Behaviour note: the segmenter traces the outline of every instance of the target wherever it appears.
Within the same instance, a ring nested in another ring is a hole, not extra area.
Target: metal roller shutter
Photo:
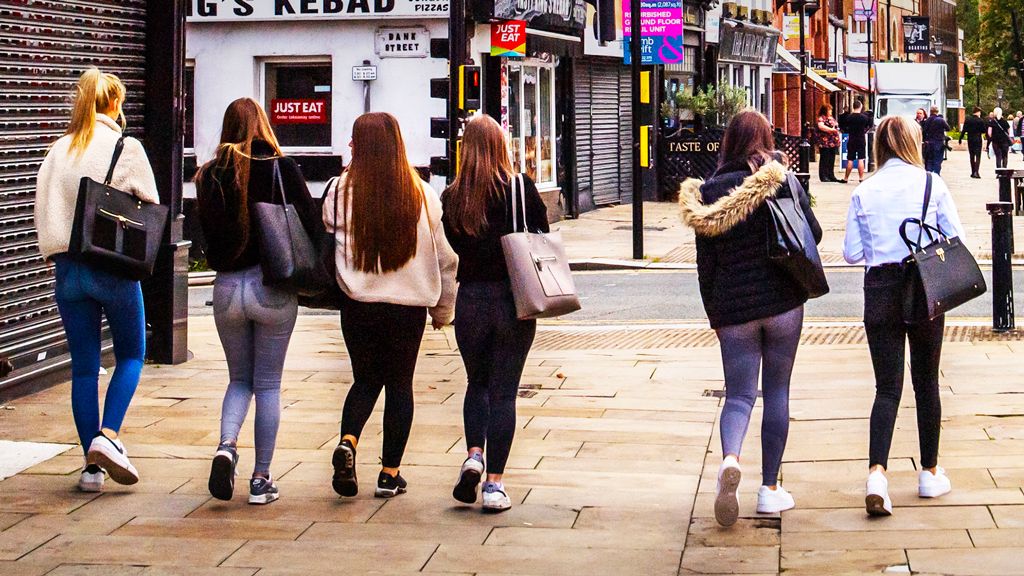
[[[0,386],[35,372],[66,353],[67,348],[54,297],[54,272],[38,252],[33,217],[35,177],[49,145],[65,131],[70,112],[73,92],[78,76],[90,65],[118,75],[126,84],[129,94],[125,109],[131,135],[143,137],[146,0],[6,0],[0,7],[0,187],[0,356],[9,356],[17,371]]]
[[[577,155],[577,168],[581,193],[589,189],[595,205],[629,202],[631,197],[630,143],[631,139],[630,126],[631,119],[629,70],[618,61],[609,59],[582,60],[577,67],[576,87]]]

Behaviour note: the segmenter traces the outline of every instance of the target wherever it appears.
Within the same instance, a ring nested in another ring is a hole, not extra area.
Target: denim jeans
[[[926,170],[936,174],[940,174],[944,156],[944,144],[935,142],[925,142],[923,146],[924,150],[924,158],[926,166]]]
[[[87,452],[92,439],[101,427],[119,432],[140,378],[145,356],[145,323],[143,299],[140,283],[113,275],[62,254],[53,258],[56,265],[56,300],[68,341],[72,366],[72,406],[76,427],[83,451]],[[106,392],[101,423],[98,396],[98,381],[101,351],[101,321],[105,314],[111,332],[116,365]]]

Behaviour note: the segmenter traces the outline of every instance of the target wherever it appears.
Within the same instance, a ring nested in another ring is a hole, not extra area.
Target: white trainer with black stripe
[[[90,445],[87,455],[87,464],[94,464],[105,470],[112,480],[120,484],[131,485],[139,482],[139,473],[129,460],[126,449],[120,440],[108,438],[103,432],[97,432]]]

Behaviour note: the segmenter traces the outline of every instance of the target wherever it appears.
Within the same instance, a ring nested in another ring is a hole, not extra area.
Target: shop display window
[[[190,153],[194,150],[195,120],[194,102],[195,88],[195,61],[187,61],[185,66],[183,82],[185,122],[184,129],[184,147],[185,151]]]
[[[284,61],[266,61],[263,67],[264,105],[272,126],[281,146],[292,151],[313,151],[330,150],[332,145],[331,101],[332,97],[332,67],[329,60],[308,62]]]
[[[555,64],[529,60],[521,62],[508,62],[509,91],[508,118],[514,166],[535,181],[540,187],[552,187],[557,185],[556,133],[555,126]]]

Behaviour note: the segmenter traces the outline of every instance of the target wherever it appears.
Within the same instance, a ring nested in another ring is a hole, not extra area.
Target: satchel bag
[[[938,226],[927,224],[926,218],[931,195],[932,173],[926,173],[926,185],[921,217],[905,219],[900,225],[899,234],[912,254],[903,259],[904,281],[903,315],[905,322],[912,323],[932,320],[954,308],[985,293],[987,288],[983,274],[974,258],[958,237],[950,237]],[[907,232],[908,224],[917,225],[919,231],[916,241],[909,240]],[[922,246],[925,235],[930,242]]]
[[[787,178],[791,194],[789,198],[770,197],[766,203],[769,209],[768,230],[767,238],[769,259],[777,266],[784,270],[807,294],[809,298],[816,298],[828,294],[829,288],[817,248],[813,232],[800,205],[800,195],[805,192],[793,173],[788,173]]]
[[[337,241],[334,231],[326,231],[314,242],[318,255],[319,276],[321,274],[323,284],[318,292],[314,294],[299,294],[298,301],[299,305],[310,309],[331,310],[340,310],[344,295],[337,280],[336,259]],[[337,177],[333,177],[328,181],[321,198],[321,207],[331,191],[335,192],[333,204],[333,214],[336,219],[338,207],[338,194],[336,190]]]
[[[115,167],[124,148],[124,136],[116,144],[104,182],[100,183],[88,177],[83,177],[80,182],[69,248],[69,256],[112,274],[132,280],[142,280],[151,276],[169,216],[169,207],[141,201],[133,195],[114,188],[110,185]]]
[[[581,309],[575,286],[564,250],[560,233],[532,233],[527,230],[525,188],[522,174],[518,174],[513,180],[511,193],[512,209],[512,233],[502,236],[501,243],[508,271],[518,319],[523,320],[561,316]],[[522,215],[522,232],[519,231],[519,219]]]

